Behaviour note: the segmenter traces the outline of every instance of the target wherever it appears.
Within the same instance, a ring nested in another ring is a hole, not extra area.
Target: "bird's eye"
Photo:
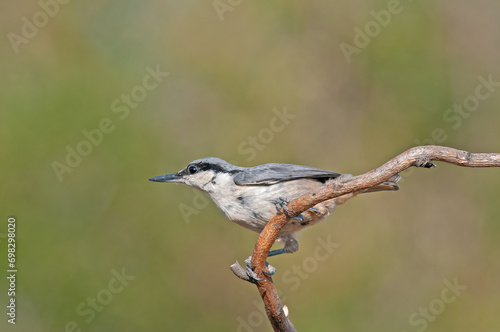
[[[190,165],[188,168],[188,172],[191,174],[193,174],[197,172],[198,170],[197,166],[193,165]]]

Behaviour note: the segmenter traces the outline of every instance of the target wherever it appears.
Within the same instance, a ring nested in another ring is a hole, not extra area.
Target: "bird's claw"
[[[304,218],[302,214],[299,214],[299,215],[295,217],[291,217],[291,218],[302,222],[303,220],[304,222]]]
[[[271,276],[275,274],[276,272],[276,268],[275,268],[270,264],[266,261],[265,263],[268,270],[269,271],[263,271],[264,274],[268,276]]]
[[[251,264],[251,256],[245,260],[246,267],[246,271],[248,276],[253,283],[257,283],[255,282],[266,280],[263,278],[258,277],[256,273],[252,269],[256,267],[255,266]],[[270,276],[274,275],[276,271],[276,269],[266,261],[265,263],[268,270],[269,271],[263,271],[264,275]]]
[[[320,215],[325,215],[325,212],[320,211],[319,209],[315,207],[310,207],[312,208],[307,209],[313,211],[315,213],[322,214]]]
[[[253,270],[254,267],[255,269],[255,266],[251,264],[251,256],[245,260],[246,268],[246,270],[247,274],[250,279],[251,282],[255,283],[258,281],[263,281],[264,279],[257,276],[257,275]]]
[[[292,219],[300,221],[304,221],[304,218],[302,214],[300,214],[296,216],[291,216],[288,208],[287,205],[289,202],[288,200],[283,197],[278,197],[279,201],[276,205],[276,209],[280,215],[282,210],[286,216]]]
[[[281,214],[283,210],[283,212],[288,215],[289,214],[289,210],[287,206],[287,204],[290,202],[283,197],[279,197],[278,199],[279,201],[275,206],[278,213],[279,214]]]

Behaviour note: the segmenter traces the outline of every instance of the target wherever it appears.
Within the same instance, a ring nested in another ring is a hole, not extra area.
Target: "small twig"
[[[419,146],[408,150],[387,162],[382,166],[364,174],[353,177],[341,177],[331,185],[326,185],[310,192],[290,202],[287,206],[289,211],[288,215],[295,216],[321,202],[330,199],[346,194],[375,186],[389,179],[396,174],[412,166],[428,168],[436,167],[431,161],[440,161],[466,167],[500,167],[500,153],[472,153],[447,147],[435,146]],[[289,219],[285,213],[277,213],[268,223],[259,236],[252,255],[251,264],[255,266],[254,271],[262,281],[253,281],[257,286],[265,305],[267,315],[275,331],[296,331],[285,313],[271,278],[264,273],[266,258],[280,231],[285,225]],[[247,276],[242,276],[245,270],[236,263],[231,266],[232,271],[241,279],[252,281]]]
[[[240,265],[238,261],[237,261],[231,265],[230,268],[233,273],[239,278],[243,280],[251,282],[252,281],[248,275],[245,269]]]

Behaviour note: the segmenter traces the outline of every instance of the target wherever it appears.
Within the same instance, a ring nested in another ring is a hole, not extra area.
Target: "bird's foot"
[[[287,206],[289,202],[288,200],[283,197],[278,197],[279,201],[276,205],[276,209],[280,215],[282,210],[286,216],[287,215],[289,218],[294,219],[300,221],[304,221],[304,218],[302,214],[300,214],[297,216],[292,216],[291,217],[290,212]]]
[[[257,276],[257,274],[252,270],[256,267],[251,264],[251,256],[245,260],[246,267],[246,271],[248,276],[252,282],[263,281],[264,279]],[[276,269],[266,261],[265,263],[268,270],[269,271],[263,271],[264,275],[270,276],[274,275],[276,271]]]

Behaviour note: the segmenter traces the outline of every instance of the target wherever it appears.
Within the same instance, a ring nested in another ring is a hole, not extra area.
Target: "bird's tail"
[[[400,180],[401,176],[397,174],[392,177],[386,181],[380,184],[370,188],[366,189],[363,193],[368,193],[382,191],[395,191],[399,190],[399,185],[396,183]]]

